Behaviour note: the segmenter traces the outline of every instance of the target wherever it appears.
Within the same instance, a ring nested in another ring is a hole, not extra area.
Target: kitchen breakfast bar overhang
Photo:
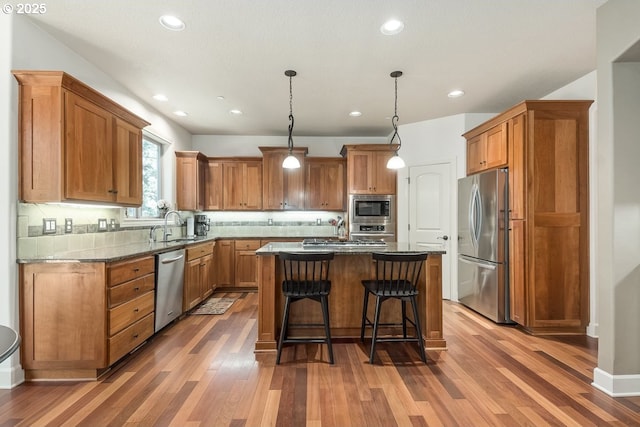
[[[427,252],[428,256],[419,281],[418,309],[426,350],[446,350],[446,342],[443,336],[442,305],[442,255],[446,252],[438,245],[426,245],[412,246],[406,243],[389,243],[384,247],[306,247],[300,242],[271,242],[257,250],[259,277],[258,330],[255,352],[264,352],[275,351],[283,314],[284,299],[281,294],[282,266],[278,256],[279,252],[334,252],[335,256],[330,267],[330,277],[332,285],[329,301],[330,319],[332,338],[355,338],[360,336],[363,296],[361,280],[373,277],[371,252]],[[321,322],[321,311],[310,301],[301,301],[291,306],[290,323]],[[391,323],[399,321],[399,309],[381,313],[381,323]],[[313,333],[306,329],[305,334]],[[318,329],[318,334],[323,335],[322,331]],[[375,304],[369,304],[370,309]]]

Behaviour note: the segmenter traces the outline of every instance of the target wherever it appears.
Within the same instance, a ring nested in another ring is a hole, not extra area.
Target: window
[[[161,199],[161,179],[162,175],[161,170],[161,158],[163,145],[143,132],[142,149],[142,173],[143,177],[142,184],[142,206],[139,208],[127,208],[125,212],[125,216],[130,219],[138,218],[143,219],[157,218],[159,213],[155,202]]]

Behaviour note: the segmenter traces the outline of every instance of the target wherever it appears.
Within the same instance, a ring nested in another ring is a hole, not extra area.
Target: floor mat
[[[236,300],[236,298],[218,297],[211,297],[202,303],[188,314],[197,315],[199,314],[204,315],[215,315],[224,314],[232,305]]]

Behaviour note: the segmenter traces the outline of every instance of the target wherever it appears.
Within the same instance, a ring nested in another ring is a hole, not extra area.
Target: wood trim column
[[[276,256],[272,255],[266,256],[257,256],[258,268],[258,334],[254,352],[272,351],[276,350],[276,326],[275,318],[276,314],[275,303],[275,295],[276,289],[275,284]]]
[[[425,307],[426,313],[420,313],[422,318],[422,330],[425,341],[426,350],[446,350],[446,341],[443,337],[443,321],[442,298],[442,256],[439,254],[429,254],[425,266],[425,290],[420,295],[420,304]]]

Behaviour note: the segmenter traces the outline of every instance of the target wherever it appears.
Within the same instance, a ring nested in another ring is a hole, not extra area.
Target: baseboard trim
[[[640,396],[640,374],[626,375],[612,375],[599,368],[594,368],[594,379],[591,385],[596,388],[613,397],[623,397]]]
[[[11,389],[21,384],[25,381],[25,373],[23,369],[19,366],[10,366],[7,361],[7,367],[0,367],[0,389]]]

